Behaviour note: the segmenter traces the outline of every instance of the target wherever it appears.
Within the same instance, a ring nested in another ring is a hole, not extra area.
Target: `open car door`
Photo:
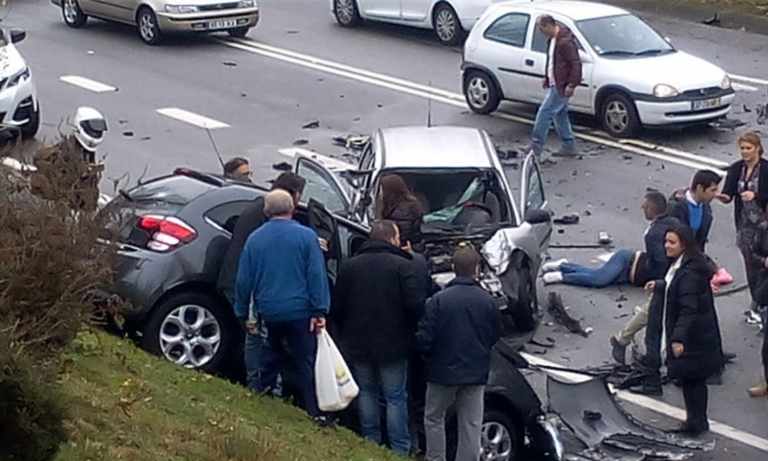
[[[520,208],[522,215],[525,220],[529,217],[531,212],[545,212],[550,213],[549,205],[545,195],[543,182],[537,162],[533,153],[529,153],[524,162],[522,170],[520,191],[521,195],[521,201]],[[552,232],[552,224],[551,220],[534,224],[532,224],[541,253],[547,250]]]
[[[339,177],[335,174],[327,167],[318,161],[308,156],[299,153],[296,157],[294,171],[300,176],[306,180],[306,184],[301,203],[308,204],[311,198],[322,204],[324,208],[332,213],[347,217],[348,216],[350,207],[350,199]]]
[[[329,278],[331,283],[335,284],[337,277],[342,256],[339,230],[336,218],[321,203],[314,199],[310,199],[308,206],[308,224],[310,228],[314,230],[318,237],[325,240],[328,246],[328,250],[325,254],[326,264]]]

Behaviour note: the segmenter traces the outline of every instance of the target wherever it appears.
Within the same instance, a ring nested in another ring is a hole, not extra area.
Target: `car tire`
[[[470,109],[477,114],[485,115],[494,112],[498,107],[501,101],[501,94],[494,80],[486,72],[480,71],[470,71],[465,81],[464,90],[465,99]]]
[[[40,105],[38,101],[38,106],[37,110],[33,111],[30,116],[30,120],[26,124],[21,126],[20,129],[21,139],[27,140],[35,137],[39,130],[41,123]]]
[[[145,6],[140,8],[137,14],[137,26],[140,37],[144,43],[153,46],[160,44],[162,37],[162,33],[160,29],[156,15],[151,8]]]
[[[504,413],[491,407],[485,407],[481,435],[481,446],[482,454],[481,459],[491,459],[495,461],[521,461],[524,450],[524,429],[522,425],[516,423]],[[448,459],[456,459],[457,445],[457,418],[454,414],[447,426],[446,442],[447,446]]]
[[[250,29],[250,27],[241,27],[237,28],[228,30],[228,34],[232,37],[235,38],[239,38],[241,39],[246,37]]]
[[[220,369],[223,361],[233,355],[237,335],[236,322],[226,310],[228,306],[223,302],[203,293],[185,292],[169,298],[156,307],[141,330],[140,344],[142,348],[187,368],[211,371]],[[201,322],[198,327],[195,322]]]
[[[466,35],[459,18],[454,9],[446,3],[443,3],[438,5],[433,14],[433,28],[437,37],[443,45],[450,46],[454,46],[460,44],[464,39]]]
[[[606,96],[601,103],[600,115],[601,123],[606,132],[610,135],[617,138],[624,138],[631,137],[637,130],[640,124],[636,107],[633,100],[624,93],[615,92]]]
[[[518,305],[512,310],[511,315],[517,330],[527,332],[534,331],[538,325],[539,321],[539,309],[536,286],[536,280],[529,265],[525,263],[522,268],[518,269],[519,284],[518,289]]]
[[[86,25],[88,17],[82,10],[79,4],[78,0],[62,0],[62,14],[65,24],[72,28],[81,28]]]
[[[356,0],[334,0],[334,15],[338,24],[343,27],[350,28],[358,27],[362,23],[362,19],[360,15]]]

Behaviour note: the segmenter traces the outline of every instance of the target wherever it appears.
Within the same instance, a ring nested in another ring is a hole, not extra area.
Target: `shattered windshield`
[[[430,171],[429,173],[411,172],[397,172],[405,181],[421,204],[425,214],[423,220],[422,232],[426,234],[456,234],[469,230],[480,231],[486,229],[496,228],[500,225],[509,225],[511,218],[511,206],[509,199],[495,170],[451,170],[440,172]]]
[[[584,20],[577,22],[578,27],[598,55],[609,57],[631,57],[652,56],[676,51],[666,40],[647,24],[635,16],[630,14]]]

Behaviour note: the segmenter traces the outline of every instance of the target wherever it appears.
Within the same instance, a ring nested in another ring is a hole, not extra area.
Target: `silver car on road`
[[[72,28],[83,28],[90,17],[137,26],[140,37],[146,44],[157,45],[165,34],[172,32],[216,32],[227,31],[232,37],[243,38],[251,28],[256,26],[259,20],[259,10],[256,0],[52,0],[53,3],[61,8],[64,22]]]

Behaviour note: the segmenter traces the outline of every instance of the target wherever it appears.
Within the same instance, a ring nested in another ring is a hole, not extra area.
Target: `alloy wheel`
[[[208,309],[194,305],[182,305],[169,313],[162,322],[159,333],[160,348],[164,356],[171,361],[188,368],[200,368],[209,362],[218,352],[222,342],[221,326],[216,318]]]
[[[155,38],[155,31],[156,25],[153,16],[149,13],[145,13],[141,15],[139,22],[139,30],[142,37],[146,42],[152,42]]]
[[[354,20],[355,13],[355,9],[354,0],[336,0],[336,14],[339,21],[340,22],[345,25],[351,24]]]
[[[620,133],[625,131],[629,125],[629,118],[630,116],[629,111],[625,104],[622,101],[614,100],[609,102],[606,108],[604,118],[605,116],[605,122],[608,127],[616,133]]]
[[[490,97],[490,89],[485,79],[478,77],[473,77],[470,81],[467,87],[468,98],[473,107],[482,108],[487,105]]]
[[[436,15],[435,22],[435,30],[439,38],[444,42],[451,42],[456,35],[458,26],[457,21],[453,13],[448,9],[443,9]]]
[[[77,8],[78,8],[76,0],[64,0],[64,15],[66,20],[68,24],[73,24],[77,21],[78,17],[78,13]]]
[[[507,461],[511,459],[513,451],[513,442],[512,437],[509,431],[503,424],[496,422],[485,422],[482,427],[481,448],[481,454],[480,459],[484,461]]]

